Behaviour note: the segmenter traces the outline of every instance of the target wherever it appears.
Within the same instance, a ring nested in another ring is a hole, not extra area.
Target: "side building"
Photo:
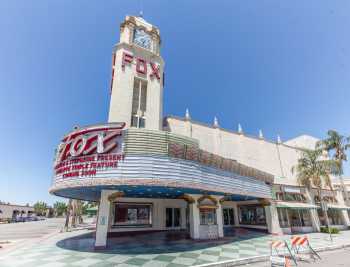
[[[6,203],[0,203],[0,222],[11,221],[17,219],[21,217],[29,217],[33,215],[34,213],[34,208],[28,205],[24,206],[25,205],[18,205]]]
[[[277,233],[290,233],[320,231],[320,227],[326,225],[326,218],[321,209],[319,195],[316,188],[309,190],[299,184],[295,173],[292,172],[293,166],[296,166],[301,155],[301,149],[314,149],[318,139],[311,136],[305,135],[283,142],[279,139],[275,142],[265,140],[261,132],[259,137],[254,137],[245,135],[240,126],[238,132],[229,131],[219,127],[217,119],[215,119],[213,125],[207,125],[200,123],[191,120],[188,112],[186,118],[181,118],[170,116],[165,119],[164,124],[167,131],[197,139],[201,148],[220,157],[234,159],[243,164],[251,166],[264,172],[272,174],[274,178],[272,189],[272,195],[269,203],[273,214],[271,218],[271,226],[275,226],[268,232]],[[324,187],[321,191],[322,201],[328,203],[328,209],[327,213],[331,226],[341,229],[347,229],[349,225],[349,217],[347,212],[350,208],[345,204],[342,192],[339,186],[334,185],[333,188]],[[241,209],[236,209],[239,218],[240,226],[244,217],[244,211]],[[250,218],[249,227],[257,228],[257,223]],[[265,224],[266,230],[269,226]]]

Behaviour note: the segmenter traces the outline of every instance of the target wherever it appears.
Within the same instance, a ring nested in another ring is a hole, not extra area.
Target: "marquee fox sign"
[[[101,128],[85,128],[79,131],[75,131],[64,137],[58,149],[56,157],[56,164],[55,168],[60,167],[61,163],[66,160],[71,159],[82,156],[86,156],[94,154],[104,154],[109,153],[118,149],[121,145],[117,140],[118,137],[121,136],[122,130],[125,126],[125,123],[118,123],[120,124],[115,124]]]

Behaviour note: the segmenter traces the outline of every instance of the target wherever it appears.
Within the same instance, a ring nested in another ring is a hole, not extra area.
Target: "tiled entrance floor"
[[[55,267],[82,266],[108,266],[127,267],[144,266],[161,267],[165,266],[169,267],[174,266],[182,267],[199,265],[208,263],[267,255],[270,253],[268,243],[273,237],[267,234],[242,229],[238,229],[234,236],[224,238],[218,241],[195,241],[186,238],[184,233],[180,232],[164,233],[166,232],[142,234],[129,236],[110,238],[107,249],[102,251],[94,251],[93,247],[94,239],[91,232],[83,234],[59,234],[58,236],[31,246],[22,248],[12,252],[7,255],[0,256],[0,266],[12,267],[21,266]],[[311,243],[316,247],[330,245],[326,235],[317,233],[318,234],[310,234]],[[336,242],[349,242],[350,233],[344,231],[341,235],[335,238]]]

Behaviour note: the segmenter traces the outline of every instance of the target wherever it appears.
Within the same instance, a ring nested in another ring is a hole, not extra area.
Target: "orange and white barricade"
[[[291,247],[295,254],[302,254],[300,253],[308,254],[311,256],[317,256],[320,260],[321,258],[317,253],[311,246],[310,244],[307,236],[293,236],[291,239]]]
[[[271,266],[278,266],[289,267],[291,266],[290,259],[292,259],[296,267],[297,263],[286,241],[284,240],[275,240],[270,243],[270,258]]]

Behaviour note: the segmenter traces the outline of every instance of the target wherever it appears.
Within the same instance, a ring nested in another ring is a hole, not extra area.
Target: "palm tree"
[[[34,205],[34,212],[39,216],[45,216],[46,212],[47,212],[48,206],[45,202],[41,201],[37,201]]]
[[[79,224],[83,223],[82,215],[83,207],[83,201],[74,199],[73,201],[72,199],[72,224],[71,222],[72,227],[76,227],[77,222]]]
[[[65,231],[68,231],[69,225],[69,220],[70,214],[72,207],[72,199],[69,199],[67,206],[66,215],[65,225],[64,227]]]
[[[309,189],[313,187],[317,187],[317,195],[322,204],[322,197],[321,193],[324,185],[328,186],[333,191],[330,175],[335,173],[337,168],[337,163],[333,160],[324,159],[323,155],[323,151],[318,149],[316,150],[309,150],[305,149],[301,151],[302,154],[298,161],[297,165],[292,167],[292,173],[296,172],[297,178],[299,184],[305,186]],[[327,221],[327,225],[329,226],[329,221],[327,212],[322,210],[325,217]]]
[[[56,201],[53,206],[55,213],[56,216],[61,216],[65,213],[67,212],[67,207],[66,203],[58,201]]]
[[[298,160],[297,165],[292,167],[292,172],[297,174],[298,184],[305,186],[310,190],[313,186],[318,189],[319,197],[322,189],[323,185],[325,185],[332,189],[332,185],[330,175],[334,173],[334,168],[336,170],[335,161],[331,160],[327,160],[322,158],[322,150],[314,150],[303,149],[301,152],[301,156]]]
[[[328,137],[326,139],[322,140],[317,143],[316,148],[320,150],[324,150],[328,152],[332,152],[331,156],[335,161],[337,165],[336,171],[334,174],[338,176],[340,181],[346,204],[348,201],[348,197],[347,192],[342,175],[343,173],[343,162],[348,160],[347,159],[346,151],[350,146],[350,138],[339,134],[337,131],[333,130],[329,130],[327,133]]]
[[[83,223],[83,219],[82,214],[83,216],[83,211],[84,201],[80,200],[78,202],[77,208],[78,206],[77,212],[78,220],[79,224],[82,224]]]

